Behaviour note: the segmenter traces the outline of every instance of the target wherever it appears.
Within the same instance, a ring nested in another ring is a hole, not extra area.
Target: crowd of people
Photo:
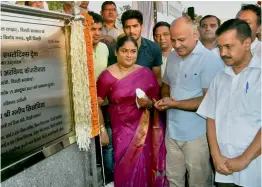
[[[137,10],[128,10],[123,13],[121,19],[122,27],[116,26],[117,12],[117,7],[114,1],[105,1],[102,5],[100,15],[87,10],[88,2],[82,7],[92,16],[94,21],[91,30],[94,54],[95,72],[97,80],[97,93],[99,104],[100,133],[107,181],[113,180],[116,187],[139,187],[143,186],[160,187],[168,186],[173,187],[210,187],[214,185],[214,173],[216,185],[220,187],[261,187],[261,37],[261,6],[250,4],[242,5],[236,17],[221,23],[220,19],[214,15],[206,15],[200,20],[198,28],[189,17],[185,16],[178,18],[171,23],[163,22],[156,23],[153,29],[154,42],[141,36],[143,25],[143,14]],[[65,2],[64,7],[66,13],[71,13],[72,8]],[[139,87],[144,92],[144,96],[138,96],[136,91]]]
[[[116,57],[100,75],[97,82],[98,96],[102,104],[106,97],[110,100],[107,108],[103,113],[109,113],[107,123],[101,123],[102,128],[108,130],[109,138],[105,142],[105,166],[110,160],[112,168],[106,168],[114,173],[114,186],[167,186],[182,187],[186,185],[193,187],[214,186],[214,170],[216,185],[220,187],[231,187],[235,186],[252,187],[261,187],[261,82],[261,44],[257,37],[260,33],[261,23],[261,7],[251,4],[242,6],[235,18],[222,23],[215,15],[207,15],[202,18],[197,28],[194,23],[189,17],[184,16],[177,19],[170,24],[166,22],[157,22],[153,29],[153,34],[155,43],[141,36],[143,25],[143,14],[136,10],[129,10],[123,13],[121,20],[124,36],[118,38],[115,47],[113,42],[107,43],[108,47],[116,50]],[[141,89],[147,94],[144,98],[138,98],[136,94],[137,87]],[[102,6],[101,13],[108,4],[116,9],[115,2],[105,2]],[[101,29],[101,37],[108,34]],[[141,108],[137,108],[136,101],[137,101]],[[109,159],[112,154],[114,159]],[[110,151],[106,149],[110,146]]]

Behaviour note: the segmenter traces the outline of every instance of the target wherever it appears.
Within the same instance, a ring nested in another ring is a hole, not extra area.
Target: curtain
[[[138,10],[142,12],[143,16],[143,27],[144,27],[142,31],[142,35],[145,39],[146,38],[150,40],[153,40],[153,28],[155,24],[154,21],[154,14],[153,1],[133,1],[132,4],[132,9]]]

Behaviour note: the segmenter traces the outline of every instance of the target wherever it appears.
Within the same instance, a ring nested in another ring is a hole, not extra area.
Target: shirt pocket
[[[198,72],[192,72],[190,73],[181,73],[180,75],[180,79],[181,87],[185,89],[186,90],[193,91],[191,90],[196,90],[200,88],[200,76]]]
[[[246,115],[257,116],[261,114],[261,91],[259,88],[255,88],[251,89],[241,88],[239,94],[239,101],[236,102],[239,102],[239,106],[237,107],[240,115]]]

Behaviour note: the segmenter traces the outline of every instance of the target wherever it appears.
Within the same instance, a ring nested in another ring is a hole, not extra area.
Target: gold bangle
[[[154,101],[155,100],[151,99],[152,105],[146,109],[148,109],[148,110],[152,108],[154,105]]]
[[[105,132],[106,130],[105,126],[103,125],[105,124],[101,125],[100,126],[100,130],[101,132]]]

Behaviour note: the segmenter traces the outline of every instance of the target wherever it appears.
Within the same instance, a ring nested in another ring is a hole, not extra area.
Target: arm
[[[152,71],[154,74],[158,82],[159,86],[163,85],[162,84],[161,71],[161,66],[154,66],[156,67],[152,67]]]
[[[160,106],[164,104],[162,103],[167,103],[165,102],[170,100],[173,101],[170,97],[170,88],[168,84],[164,82],[163,83],[161,89],[161,98],[163,98],[157,101],[158,102],[153,103],[155,108],[161,111],[164,110],[168,109],[166,107],[165,109],[166,105],[164,106]],[[165,77],[166,73],[164,76],[164,80],[166,79],[166,75]]]
[[[203,89],[203,96],[202,96],[195,98],[182,101],[176,101],[174,104],[173,108],[174,108],[187,111],[196,111],[201,103],[204,97],[207,92],[207,88],[211,87],[210,86],[211,81],[213,80],[217,72],[219,72],[222,68],[223,70],[223,64],[221,63],[219,58],[213,54],[210,57],[208,56],[203,67],[203,69],[200,77],[201,81],[201,86]]]
[[[162,83],[161,70],[161,65],[163,64],[162,59],[162,54],[161,49],[159,45],[155,44],[154,51],[153,49],[154,60],[152,70],[155,75],[156,78],[158,82],[158,83],[160,87]]]
[[[216,156],[220,155],[220,152],[217,140],[216,131],[215,120],[210,118],[207,118],[207,136],[210,148],[210,152],[212,157],[216,157]]]
[[[101,108],[101,104],[102,105],[104,101],[100,98],[98,98],[98,113],[100,128],[100,132],[101,142],[102,146],[105,146],[109,144],[109,138],[108,134],[106,130],[103,116]]]
[[[170,97],[170,89],[169,85],[163,82],[161,89],[161,96],[162,98],[166,97]]]
[[[261,155],[261,127],[260,129],[256,135],[254,139],[248,148],[244,151],[243,155],[247,160],[251,162],[253,160],[259,156]]]
[[[154,105],[155,101],[159,98],[160,90],[160,88],[157,79],[156,79],[154,74],[149,70],[148,71],[148,75],[146,75],[148,82],[147,88],[145,88],[145,92],[146,96],[145,98],[139,98],[137,97],[138,104],[142,107],[147,109],[151,109]]]
[[[216,171],[224,175],[228,175],[232,173],[226,166],[225,164],[227,160],[227,158],[221,154],[216,133],[216,110],[218,97],[217,96],[217,89],[218,87],[217,80],[219,80],[219,76],[217,79],[215,78],[210,85],[210,86],[207,93],[201,103],[197,111],[197,114],[207,119],[207,137],[210,149],[210,151]]]
[[[217,140],[216,131],[215,120],[210,118],[207,118],[207,133],[208,141],[210,149],[210,151],[213,161],[216,171],[222,174],[223,174],[227,175],[233,173],[226,167],[225,163],[227,159],[227,158],[221,155],[219,147]]]
[[[261,155],[261,127],[260,129],[257,133],[254,139],[247,149],[245,150],[243,154],[235,158],[229,159],[225,162],[226,165],[231,171],[236,172],[243,170],[256,158]]]
[[[98,111],[98,118],[100,126],[100,137],[101,143],[103,146],[108,145],[109,141],[109,138],[105,127],[104,120],[102,112],[101,107],[103,104],[105,99],[108,94],[109,87],[110,87],[107,82],[105,71],[101,73],[97,81],[97,93]]]
[[[201,96],[196,98],[188,99],[189,100],[176,101],[174,98],[173,101],[170,107],[171,108],[182,110],[189,111],[197,111],[197,110],[205,95],[207,91],[207,88],[203,88],[203,96]]]
[[[209,58],[214,58],[213,60],[211,59],[211,61],[208,60],[205,65],[201,74],[201,86],[203,89],[203,96],[186,100],[180,101],[174,101],[172,108],[188,111],[196,111],[201,103],[207,92],[207,88],[211,87],[210,86],[210,82],[214,79],[214,77],[218,71],[220,71],[223,67],[223,65],[219,62],[217,57],[214,55],[213,55]]]

